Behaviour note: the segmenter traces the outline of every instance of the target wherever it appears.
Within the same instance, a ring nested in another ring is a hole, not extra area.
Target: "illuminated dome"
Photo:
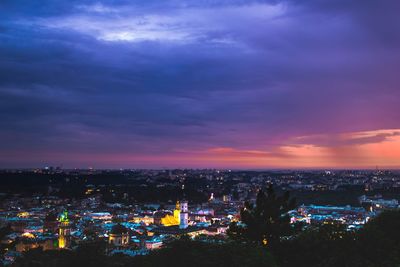
[[[33,239],[37,237],[32,233],[28,232],[26,232],[21,235],[23,239],[24,238],[29,239]]]

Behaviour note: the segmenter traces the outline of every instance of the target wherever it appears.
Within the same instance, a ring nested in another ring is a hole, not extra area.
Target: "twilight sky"
[[[353,168],[400,168],[400,1],[394,0],[133,0],[96,1],[67,0],[0,0],[0,167],[35,167],[61,164],[65,167],[128,168],[193,167],[253,168]]]

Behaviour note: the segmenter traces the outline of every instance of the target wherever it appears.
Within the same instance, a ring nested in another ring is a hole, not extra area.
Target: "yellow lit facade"
[[[179,201],[177,201],[175,210],[173,211],[173,215],[171,215],[167,214],[165,217],[161,218],[161,224],[165,226],[172,226],[179,225],[180,223],[180,211],[181,213],[180,205]]]
[[[154,223],[154,219],[153,217],[143,216],[145,217],[139,216],[135,216],[137,217],[133,217],[130,221],[130,222],[139,223],[143,223],[147,225],[152,224]]]
[[[59,236],[58,244],[60,249],[66,248],[67,244],[66,238],[63,236]]]
[[[67,211],[64,211],[61,215],[59,219],[59,231],[58,246],[61,250],[62,249],[69,247],[70,243],[70,225]]]
[[[129,244],[129,234],[127,231],[126,233],[116,234],[110,234],[109,237],[109,244],[113,244],[115,246],[125,246]]]
[[[129,245],[130,238],[129,229],[120,224],[117,224],[113,226],[109,235],[109,244],[113,245],[117,247],[120,247]]]
[[[33,239],[35,238],[35,235],[31,233],[27,232],[26,232],[22,234],[22,237]]]
[[[25,218],[29,217],[30,214],[27,212],[21,212],[16,215],[21,218]]]

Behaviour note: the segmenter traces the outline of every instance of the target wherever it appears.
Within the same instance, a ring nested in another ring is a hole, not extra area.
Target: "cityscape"
[[[400,0],[39,0],[0,0],[0,267],[180,267],[260,267],[400,267]]]
[[[2,233],[1,247],[4,265],[12,265],[28,251],[38,249],[45,251],[74,250],[81,246],[93,243],[104,244],[106,256],[121,255],[128,257],[146,256],[184,237],[201,242],[209,243],[230,242],[231,225],[241,221],[241,211],[248,202],[255,202],[259,191],[273,186],[275,193],[288,192],[296,199],[296,206],[287,212],[291,227],[300,227],[304,231],[325,225],[341,225],[344,232],[355,232],[383,212],[399,209],[400,183],[400,171],[366,170],[341,171],[337,170],[313,171],[242,171],[207,169],[129,170],[62,169],[61,167],[47,167],[39,169],[9,169],[0,172],[2,188],[1,196],[0,217]]]

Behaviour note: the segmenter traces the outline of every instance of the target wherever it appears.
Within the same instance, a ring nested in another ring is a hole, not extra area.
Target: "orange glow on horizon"
[[[381,130],[345,133],[336,134],[300,136],[291,138],[278,145],[263,149],[244,149],[232,147],[213,147],[201,150],[188,150],[180,149],[173,152],[155,155],[144,154],[108,154],[104,153],[94,154],[79,154],[79,158],[75,154],[53,153],[37,155],[38,158],[61,158],[66,160],[75,159],[78,165],[83,163],[89,166],[95,166],[125,168],[225,168],[233,169],[248,168],[365,168],[371,169],[377,166],[384,168],[400,168],[400,129]]]
[[[247,167],[266,168],[270,167],[275,168],[323,168],[327,167],[336,168],[373,168],[378,165],[378,166],[390,168],[400,168],[400,130],[396,129],[384,130],[345,133],[334,135],[323,135],[309,136],[294,138],[295,142],[289,140],[287,144],[277,147],[270,151],[250,150],[242,150],[229,147],[216,147],[203,152],[201,156],[197,156],[194,160],[201,161],[217,161],[222,165]],[[298,142],[302,140],[305,142]]]

